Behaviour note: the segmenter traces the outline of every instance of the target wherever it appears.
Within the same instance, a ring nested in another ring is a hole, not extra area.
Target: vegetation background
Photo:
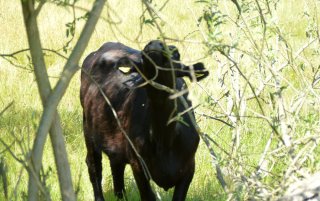
[[[196,109],[197,120],[203,132],[196,158],[196,172],[188,194],[188,200],[277,200],[285,194],[296,181],[310,177],[320,170],[320,149],[318,145],[320,136],[320,52],[319,20],[320,2],[316,0],[232,0],[205,0],[201,1],[185,0],[154,1],[150,4],[158,14],[156,18],[147,13],[144,1],[121,1],[111,0],[107,2],[84,55],[87,55],[108,41],[118,41],[137,49],[142,49],[149,40],[159,38],[177,46],[182,56],[182,60],[187,63],[202,61],[210,71],[210,77],[200,83],[190,83],[190,96]],[[28,174],[24,166],[15,159],[25,159],[31,149],[42,111],[42,107],[28,50],[11,55],[17,51],[28,49],[27,40],[20,2],[16,0],[10,1],[0,0],[0,140],[0,200],[25,200],[28,192]],[[85,22],[85,15],[94,2],[90,0],[68,1],[61,1],[49,0],[43,7],[38,18],[42,45],[45,49],[45,59],[52,86],[56,83],[62,71],[63,65],[76,41]],[[80,71],[72,80],[58,108],[62,123],[73,180],[78,200],[93,200],[93,194],[85,162],[86,151],[82,130],[82,111],[79,100]],[[52,201],[61,199],[52,148],[47,141],[43,159],[42,178],[43,184],[50,193]],[[111,174],[107,158],[104,156],[103,185],[105,197],[109,196],[113,199]],[[130,169],[127,166],[125,180],[129,200],[139,200],[139,194]],[[154,185],[159,200],[171,200],[172,191],[166,192]]]

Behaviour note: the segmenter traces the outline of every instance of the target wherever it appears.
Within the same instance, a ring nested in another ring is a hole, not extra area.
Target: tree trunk
[[[34,5],[33,1],[27,0],[29,1],[22,0],[21,2],[22,6],[24,19],[32,60],[34,66],[34,70],[39,92],[42,102],[43,106],[45,106],[46,100],[49,95],[51,91],[51,88],[47,73],[45,64],[41,45],[39,32],[36,19],[36,13],[34,9]],[[64,139],[60,122],[59,117],[55,109],[56,114],[50,129],[50,135],[54,153],[55,161],[57,169],[59,181],[62,200],[77,200],[73,189],[71,174],[69,165],[67,155]],[[42,152],[35,153],[34,149],[31,156],[31,160],[29,164],[29,186],[28,190],[29,200],[38,200],[38,189],[39,173],[41,166],[41,161],[35,159],[37,159],[36,155],[41,155],[40,158],[42,157]]]
[[[53,91],[49,95],[50,89],[50,84],[46,87],[43,86],[42,79],[37,79],[38,85],[43,87],[45,92],[42,96],[45,100],[44,109],[35,139],[31,158],[33,165],[29,172],[29,200],[36,200],[38,192],[38,181],[37,177],[39,174],[42,162],[42,158],[45,141],[51,125],[53,125],[53,133],[56,128],[56,131],[61,130],[61,126],[56,124],[59,118],[56,115],[56,108],[66,90],[71,79],[78,69],[78,63],[86,47],[93,32],[102,10],[105,2],[105,0],[96,0],[90,13],[79,39],[66,64],[63,71],[62,75]],[[30,48],[36,51],[31,51],[31,55],[35,66],[36,75],[39,78],[47,74],[42,53],[39,33],[36,21],[36,15],[39,11],[35,12],[34,7],[34,1],[30,0],[21,0],[27,32]],[[64,172],[61,172],[60,184],[63,199],[68,200],[75,200],[74,192],[72,187],[70,169],[67,160],[65,162],[61,167],[67,167],[69,173],[67,177]],[[54,151],[60,153],[59,151],[63,151],[65,159],[67,157],[66,152],[61,150],[57,145],[62,146],[62,139],[57,138],[61,140],[53,141]],[[68,180],[68,184],[61,182],[63,180]],[[66,187],[69,191],[66,190],[62,185]],[[64,143],[62,148],[65,149]],[[56,161],[60,160],[56,157]]]

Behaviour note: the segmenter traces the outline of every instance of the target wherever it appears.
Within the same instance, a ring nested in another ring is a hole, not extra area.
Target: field
[[[265,199],[274,200],[279,198],[291,184],[300,179],[309,177],[320,170],[320,149],[317,145],[320,138],[320,50],[319,46],[320,2],[315,0],[307,0],[296,2],[291,0],[269,1],[270,8],[261,1],[260,9],[253,1],[241,2],[242,14],[238,16],[237,7],[230,1],[209,1],[197,2],[189,0],[155,1],[153,4],[160,14],[161,29],[169,43],[177,46],[185,63],[203,61],[210,72],[210,77],[200,83],[189,83],[190,98],[194,103],[197,120],[207,141],[201,141],[196,156],[196,172],[186,200],[232,200]],[[15,0],[11,1],[0,0],[0,133],[0,165],[0,200],[23,200],[27,199],[28,181],[28,173],[24,168],[12,155],[23,161],[30,150],[40,119],[42,108],[29,53],[24,51],[12,57],[4,55],[28,48],[20,1]],[[100,20],[82,58],[98,48],[107,41],[117,41],[137,49],[142,49],[149,40],[163,37],[147,14],[142,24],[143,4],[139,1],[119,1],[113,0],[107,2]],[[58,108],[62,123],[73,180],[78,200],[93,200],[93,193],[85,162],[86,152],[82,129],[82,111],[79,99],[80,71],[73,78]],[[78,37],[85,22],[81,17],[92,4],[92,0],[81,0],[75,4],[74,13],[71,6],[62,7],[50,2],[45,4],[38,17],[42,46],[47,49],[55,50],[67,58]],[[46,142],[43,160],[43,175],[53,201],[61,199],[55,164],[50,139]],[[52,87],[58,80],[66,59],[50,51],[44,51],[47,69]],[[112,179],[107,157],[103,156],[103,186],[105,198],[109,196],[114,200],[112,189]],[[139,200],[139,193],[129,166],[126,167],[125,183],[129,200]],[[167,192],[153,185],[159,200],[171,200],[172,190]],[[70,29],[70,22],[74,28],[74,38],[64,52],[63,47],[73,37],[65,32]],[[217,178],[217,168],[220,169],[226,183],[225,191]],[[74,19],[73,14],[77,18],[75,24],[71,23]],[[9,145],[11,154],[5,145]]]

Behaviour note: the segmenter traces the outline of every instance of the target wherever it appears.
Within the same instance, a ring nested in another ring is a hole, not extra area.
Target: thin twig
[[[14,101],[12,101],[0,112],[0,116],[2,116],[6,110],[8,110],[14,103]]]

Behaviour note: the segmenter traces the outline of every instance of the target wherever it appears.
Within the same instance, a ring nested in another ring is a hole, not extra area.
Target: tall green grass
[[[222,55],[209,53],[203,42],[207,40],[207,30],[202,22],[199,26],[197,21],[202,15],[207,4],[186,0],[170,0],[161,12],[161,16],[165,21],[160,24],[166,37],[180,40],[185,42],[167,41],[178,46],[183,62],[190,63],[198,60],[203,61],[210,72],[210,77],[199,84],[190,83],[190,97],[195,105],[201,104],[195,112],[216,116],[222,115],[221,111],[200,86],[204,88],[210,95],[216,98],[222,97],[225,92],[217,78],[220,73],[217,60]],[[0,138],[8,144],[13,153],[19,158],[24,159],[23,151],[16,139],[20,140],[26,145],[26,149],[31,148],[42,110],[42,105],[38,94],[35,78],[29,64],[30,58],[27,53],[16,55],[16,59],[9,59],[24,68],[18,68],[0,57],[0,111],[13,101],[13,105],[0,117]],[[232,129],[220,122],[197,115],[198,124],[204,132],[209,134],[220,146],[213,146],[217,156],[217,161],[222,168],[230,192],[234,193],[241,201],[249,197],[244,191],[250,191],[249,183],[240,180],[253,173],[271,134],[266,132],[269,128],[262,119],[250,118],[241,123],[241,142],[237,153],[231,153],[232,141]],[[142,7],[141,1],[119,1],[113,0],[107,2],[102,15],[83,57],[97,49],[104,43],[110,41],[118,41],[134,48],[141,49],[149,40],[159,38],[160,34],[155,27],[145,24],[141,33],[140,30]],[[93,200],[92,186],[89,179],[85,162],[86,152],[82,129],[82,111],[79,100],[80,73],[78,72],[72,80],[67,91],[58,107],[64,132],[74,185],[77,191],[78,200]],[[202,140],[196,155],[196,172],[188,193],[187,200],[228,200],[228,193],[224,192],[216,177],[216,173],[209,151]],[[1,24],[0,33],[0,54],[11,53],[28,47],[20,4],[19,0],[9,1],[0,0],[0,20]],[[66,36],[66,24],[73,20],[72,9],[57,6],[51,3],[46,3],[38,18],[42,44],[44,48],[54,49],[67,56],[62,50],[63,45],[71,38]],[[289,0],[278,2],[278,8],[274,12],[288,41],[292,44],[292,49],[297,50],[305,41],[305,31],[308,25],[308,21],[302,17],[306,6],[310,6],[313,1],[294,2]],[[7,168],[8,189],[10,199],[17,200],[25,200],[28,186],[28,176],[21,164],[14,159],[1,143],[0,145],[0,157]],[[51,145],[48,138],[43,159],[43,170],[46,176],[46,180],[53,200],[60,200],[60,193]],[[282,155],[278,155],[273,158],[276,162],[271,174],[267,174],[261,181],[272,188],[281,182],[281,174],[287,166],[288,158]],[[56,83],[66,60],[50,52],[45,52],[46,63],[52,86]],[[310,111],[306,106],[297,130],[298,135],[303,135],[311,127],[319,126],[319,111]],[[103,189],[106,197],[110,197],[114,200],[112,189],[112,179],[107,157],[103,157]],[[129,166],[126,167],[125,183],[129,200],[139,200],[139,193]],[[223,1],[219,6],[223,13],[235,17],[237,11],[231,1]],[[299,91],[304,85],[300,83],[299,76],[291,69],[286,69],[287,77]],[[153,186],[158,196],[163,200],[171,200],[172,190],[166,192],[154,185]],[[312,172],[320,169],[319,156],[319,147],[314,156],[315,161],[310,161],[306,166],[312,168]],[[239,29],[226,23],[222,29],[224,40],[228,40],[228,34],[233,33]],[[79,20],[76,25],[75,38],[69,46],[73,46],[84,24],[84,20]],[[90,9],[93,1],[79,1],[76,5],[81,8]],[[246,73],[250,73],[255,67],[248,58]],[[290,102],[293,88],[289,88],[285,93],[287,102]],[[75,13],[77,17],[84,15],[86,11],[76,8]],[[248,41],[241,41],[242,50],[250,47]],[[0,180],[0,200],[6,200],[2,192],[3,186]],[[157,8],[161,7],[166,1],[156,1]],[[273,141],[271,145],[275,150],[278,146],[277,141]],[[255,102],[247,102],[251,108],[257,107]],[[256,37],[260,36],[261,30],[255,29]],[[222,106],[227,108],[227,101],[221,101]],[[318,58],[311,57],[314,63]],[[271,111],[267,111],[271,117]],[[225,152],[233,154],[229,156]],[[256,77],[255,82],[259,81]]]
[[[39,97],[35,80],[32,70],[19,68],[0,58],[0,93],[0,111],[13,100],[13,105],[0,118],[0,138],[11,146],[13,153],[23,159],[23,154],[18,143],[14,142],[15,138],[21,139],[31,148],[42,110],[41,102]],[[99,22],[84,55],[99,48],[103,43],[110,41],[118,41],[138,49],[142,48],[148,41],[160,37],[155,27],[145,26],[141,35],[139,31],[140,17],[142,9],[140,2],[110,1],[104,10],[103,17]],[[82,129],[82,111],[79,100],[80,73],[77,72],[59,106],[59,111],[66,141],[68,154],[73,178],[73,182],[77,190],[78,200],[93,200],[92,186],[89,179],[85,162],[86,152]],[[0,1],[0,13],[1,24],[0,35],[3,36],[0,42],[0,54],[9,53],[23,49],[28,48],[21,8],[19,1]],[[42,44],[43,47],[58,50],[68,41],[65,24],[72,21],[72,9],[59,7],[50,3],[46,3],[38,18]],[[194,4],[190,1],[169,1],[164,13],[170,25],[165,26],[165,32],[172,38],[182,38],[190,34],[195,41],[199,37],[199,33],[191,33],[197,29],[195,18],[198,16],[191,16],[189,9],[201,15],[201,7]],[[197,170],[188,195],[188,200],[208,200],[212,198],[220,198],[224,197],[211,169],[209,157],[202,144],[197,154]],[[16,196],[17,201],[26,199],[28,174],[22,167],[8,152],[4,152],[5,147],[1,144],[0,151],[8,170],[7,172],[9,197]],[[43,159],[43,170],[47,176],[47,183],[53,200],[60,200],[60,193],[51,145],[48,138]],[[45,51],[45,58],[52,86],[56,83],[63,66],[65,60],[54,54]],[[183,45],[176,43],[179,47],[184,61],[191,62],[202,57],[203,49],[197,44],[187,43]],[[113,197],[112,186],[112,179],[107,157],[103,157],[103,187],[106,197]],[[126,171],[125,182],[129,200],[139,200],[139,194],[129,166],[127,166]],[[17,60],[11,59],[14,63],[27,67],[29,62],[28,54],[18,54]],[[163,200],[171,200],[172,191],[166,192],[153,185]],[[89,9],[93,1],[80,1],[77,6]],[[79,21],[76,26],[76,38],[85,22]],[[80,16],[86,13],[76,8],[76,15]],[[5,200],[4,194],[0,192],[0,200]],[[111,24],[106,20],[113,20],[116,24]],[[139,41],[133,40],[140,35]],[[0,190],[3,187],[0,181]]]

